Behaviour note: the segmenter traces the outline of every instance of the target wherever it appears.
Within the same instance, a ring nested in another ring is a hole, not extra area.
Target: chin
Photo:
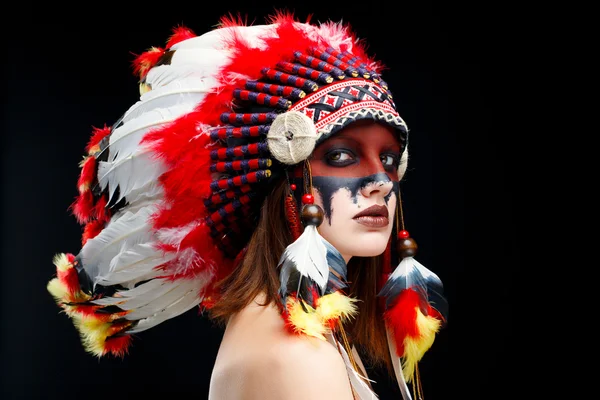
[[[388,242],[390,236],[376,233],[370,233],[372,234],[358,235],[353,241],[342,244],[339,247],[332,243],[338,250],[341,254],[356,257],[374,257],[383,254],[386,249]]]

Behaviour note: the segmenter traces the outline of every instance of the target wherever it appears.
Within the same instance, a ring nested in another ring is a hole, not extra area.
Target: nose
[[[392,191],[393,187],[393,183],[386,173],[378,173],[364,178],[364,180],[361,184],[360,193],[365,197],[378,196],[385,197]]]

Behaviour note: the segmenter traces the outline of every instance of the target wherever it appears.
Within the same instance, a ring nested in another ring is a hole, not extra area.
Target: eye
[[[340,149],[334,149],[325,154],[325,159],[328,164],[332,166],[344,166],[349,165],[355,162],[355,155],[350,150]]]
[[[400,161],[400,155],[398,154],[386,153],[388,154],[381,154],[380,159],[385,168],[394,169],[394,168],[398,168]]]

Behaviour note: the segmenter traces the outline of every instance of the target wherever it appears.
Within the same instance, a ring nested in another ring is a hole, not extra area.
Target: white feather
[[[149,126],[170,122],[179,117],[192,111],[204,98],[208,90],[205,82],[198,80],[194,85],[186,88],[177,88],[177,82],[171,84],[148,92],[142,96],[140,100],[130,107],[122,118],[122,123],[127,123],[148,113],[155,112]]]
[[[138,320],[152,316],[168,307],[170,305],[180,299],[192,289],[189,281],[181,280],[173,282],[169,282],[164,285],[168,290],[164,292],[159,296],[151,296],[154,298],[142,305],[138,305],[132,300],[120,307],[122,308],[131,310],[133,311],[126,317],[131,320]]]
[[[119,188],[119,196],[116,200],[117,202],[132,191],[145,186],[149,182],[157,179],[165,170],[163,163],[155,157],[155,155],[149,146],[140,146],[131,154],[123,157],[119,156],[114,162],[100,162],[98,165],[98,180],[102,190],[108,187],[109,201],[112,201],[117,187]]]
[[[88,240],[82,248],[80,254],[82,263],[86,271],[96,286],[99,277],[106,274],[110,267],[110,261],[118,254],[139,243],[144,243],[148,242],[152,239],[151,228],[148,219],[156,209],[152,206],[147,206],[134,213],[128,211],[118,216],[113,217],[105,228],[95,237]]]
[[[144,282],[164,275],[164,272],[158,269],[146,265],[143,269],[129,270],[116,273],[110,275],[97,284],[105,286],[118,285],[128,289],[136,287],[140,282]]]
[[[103,298],[93,302],[97,304],[118,304],[121,309],[126,310],[132,310],[150,303],[158,298],[171,291],[180,284],[179,283],[164,279],[156,278],[141,284],[133,289],[125,290],[121,290],[111,297]]]
[[[120,197],[117,201],[125,197],[129,201],[136,200],[144,194],[149,197],[154,197],[161,193],[154,185],[158,177],[164,172],[165,168],[160,161],[151,156],[148,152],[149,148],[140,146],[140,142],[149,130],[161,124],[169,123],[191,110],[193,106],[188,104],[182,104],[166,109],[156,109],[146,113],[135,119],[116,128],[110,137],[109,148],[104,151],[109,151],[108,160],[99,162],[97,175],[102,191],[109,185],[109,196],[111,200],[118,185]],[[132,175],[134,169],[140,173]]]
[[[229,62],[232,54],[226,50],[204,49],[178,49],[173,55],[171,59],[171,65],[176,66],[188,65],[193,66],[197,69],[202,77],[206,77],[217,76],[221,68]]]
[[[358,399],[363,400],[371,400],[378,399],[377,395],[372,390],[365,380],[373,382],[373,381],[365,377],[357,371],[354,368],[346,351],[342,345],[335,339],[331,333],[326,334],[327,341],[337,348],[341,354],[344,361],[349,379],[353,389],[358,396]]]
[[[204,274],[191,279],[173,280],[156,278],[129,290],[120,290],[113,297],[103,298],[92,302],[100,305],[117,305],[124,310],[135,310],[124,317],[130,320],[139,320],[138,324],[127,333],[131,334],[143,331],[181,314],[199,304],[202,299],[200,293],[210,279],[211,274]]]
[[[165,310],[150,317],[140,320],[134,328],[127,332],[131,334],[137,333],[153,327],[167,320],[182,314],[200,303],[202,299],[195,290],[191,290],[176,302],[172,304],[167,308]]]
[[[227,45],[227,40],[235,33],[239,34],[250,43],[256,45],[262,45],[261,36],[272,34],[274,25],[251,25],[247,26],[226,27],[211,30],[199,36],[185,40],[174,45],[170,48],[177,52],[181,50],[198,49],[215,49],[222,51]]]
[[[411,394],[404,377],[400,361],[400,359],[396,353],[396,348],[395,343],[388,328],[386,326],[386,334],[388,346],[392,362],[398,385],[402,395],[403,400],[412,400]]]
[[[154,268],[162,264],[161,261],[156,258],[146,259],[144,264],[138,267],[132,266],[132,269],[128,269],[116,272],[112,272],[98,277],[97,283],[102,286],[121,285],[125,287],[130,287],[135,285],[136,283],[159,276],[164,273]]]
[[[132,280],[137,280],[148,275],[154,268],[167,262],[175,256],[172,252],[165,252],[159,249],[152,243],[140,243],[118,254],[110,261],[109,270],[104,274],[98,277],[98,283],[105,286],[110,285],[125,284]],[[162,271],[156,271],[157,276]]]
[[[114,160],[115,155],[124,153],[129,155],[136,148],[145,135],[149,130],[171,122],[193,110],[195,104],[189,103],[179,103],[172,105],[163,105],[166,107],[154,107],[150,110],[134,110],[133,114],[130,114],[128,119],[122,121],[123,124],[117,127],[110,136],[109,149],[111,157],[108,160]]]
[[[183,226],[174,228],[165,228],[159,229],[156,233],[159,241],[166,244],[178,246],[183,239],[188,235],[191,230],[197,227],[201,220],[197,220]]]
[[[129,206],[129,207],[133,208],[137,206],[139,202],[158,202],[163,199],[164,190],[158,180],[152,180],[147,182],[147,183],[132,190],[124,196]]]
[[[176,52],[180,50],[201,49],[207,50],[220,49],[223,47],[222,45],[224,29],[213,29],[199,36],[187,39],[178,43],[174,44],[171,48],[171,50],[175,50]]]
[[[125,302],[130,299],[138,297],[142,297],[148,293],[154,292],[164,285],[164,281],[161,279],[153,279],[138,286],[127,290],[119,290],[111,297],[106,297],[91,301],[95,304],[102,305],[113,305]]]
[[[130,320],[138,320],[152,316],[166,309],[173,304],[181,299],[187,294],[192,291],[197,295],[199,289],[196,280],[182,279],[166,283],[163,285],[170,289],[158,296],[154,296],[152,300],[147,303],[142,305],[138,305],[131,300],[124,304],[120,305],[120,308],[134,310],[125,317]]]
[[[341,22],[337,22],[330,21],[320,24],[318,29],[318,33],[321,37],[325,38],[325,41],[331,45],[331,47],[339,50],[342,45],[346,45],[345,46],[348,51],[352,51],[354,43],[353,43],[352,39],[348,34],[348,28]]]
[[[329,273],[329,267],[327,261],[327,249],[319,233],[314,225],[307,225],[300,237],[285,249],[282,259],[287,259],[293,262],[295,267],[301,275],[308,277],[318,284],[320,288],[324,291],[327,284]]]
[[[388,282],[392,283],[401,284],[406,288],[417,287],[422,288],[426,287],[427,282],[436,282],[441,284],[440,278],[433,272],[420,263],[413,257],[404,257],[397,266],[388,279]],[[393,285],[394,288],[397,285]]]
[[[207,76],[197,65],[191,64],[183,65],[162,65],[152,68],[148,73],[145,80],[152,90],[143,94],[139,100],[146,100],[154,92],[176,81],[184,81],[188,83],[182,88],[190,87],[191,88],[202,89],[202,92],[207,93],[213,90],[217,84],[217,79],[213,76]]]
[[[168,273],[178,276],[193,274],[197,274],[199,270],[208,271],[211,273],[219,266],[214,261],[209,258],[205,260],[204,256],[191,247],[189,247],[182,249],[178,249],[176,258],[169,263]]]

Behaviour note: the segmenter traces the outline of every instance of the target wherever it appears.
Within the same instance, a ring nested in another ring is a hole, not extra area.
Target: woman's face
[[[339,251],[347,262],[352,256],[371,257],[383,253],[387,245],[393,225],[398,195],[398,166],[400,162],[402,149],[395,131],[392,127],[369,120],[363,120],[351,124],[322,143],[315,149],[310,160],[315,203],[323,208],[325,215],[323,222],[318,229],[321,235]]]

